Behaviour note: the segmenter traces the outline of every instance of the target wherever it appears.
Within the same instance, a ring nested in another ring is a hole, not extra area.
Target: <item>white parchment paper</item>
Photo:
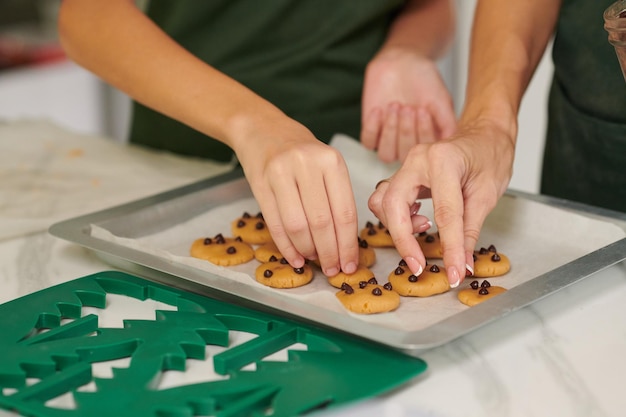
[[[313,282],[301,288],[278,290],[263,286],[255,281],[254,273],[259,263],[255,260],[243,265],[232,267],[221,267],[189,256],[190,244],[197,238],[214,236],[219,233],[231,236],[230,223],[244,212],[255,213],[260,210],[254,198],[246,198],[219,206],[189,220],[151,235],[135,239],[119,237],[96,225],[92,225],[92,236],[167,259],[174,263],[189,266],[234,280],[242,285],[259,287],[266,291],[278,291],[283,295],[341,314],[346,314],[378,325],[409,332],[423,329],[469,308],[458,301],[457,290],[427,298],[403,297],[399,308],[394,312],[369,316],[353,314],[344,309],[335,296],[336,291],[316,267]],[[490,279],[491,283],[509,289],[620,239],[626,235],[625,230],[613,223],[526,199],[507,195],[503,197],[496,208],[489,216],[481,233],[478,247],[494,245],[511,259],[512,270],[504,276]],[[377,181],[391,175],[397,166],[381,164],[374,154],[361,147],[356,141],[338,134],[331,144],[341,151],[348,163],[358,208],[360,226],[364,227],[366,221],[377,221],[367,207],[367,201]],[[395,249],[376,249],[377,261],[372,270],[380,283],[385,283],[389,274],[395,270],[400,259]],[[423,200],[421,213],[432,218],[432,206],[429,200]],[[465,288],[472,279],[465,282],[459,289]],[[442,264],[441,260],[432,260],[431,263]]]

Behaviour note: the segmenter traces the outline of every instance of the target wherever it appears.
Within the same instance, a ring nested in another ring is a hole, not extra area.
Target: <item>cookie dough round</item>
[[[373,247],[371,247],[365,239],[358,238],[359,250],[359,265],[366,267],[370,267],[374,265],[376,261],[376,253]]]
[[[469,306],[474,306],[508,290],[499,286],[491,286],[489,282],[485,280],[480,284],[476,280],[471,282],[469,288],[462,289],[458,292],[457,296],[460,302]]]
[[[375,283],[364,283],[355,287],[345,284],[342,286],[342,290],[336,293],[337,298],[343,304],[345,308],[354,313],[361,314],[374,314],[388,312],[392,311],[398,308],[400,304],[400,295],[393,290],[391,284],[380,285]]]
[[[260,262],[268,262],[273,255],[276,259],[284,258],[273,241],[266,243],[261,245],[256,248],[254,254],[255,258]]]
[[[396,292],[403,296],[416,297],[427,297],[447,292],[450,288],[447,276],[444,267],[436,265],[427,265],[421,275],[417,276],[411,273],[405,262],[402,260],[396,269],[390,273],[388,279]]]
[[[364,266],[358,266],[357,270],[352,274],[347,274],[341,271],[336,275],[332,277],[328,277],[329,284],[337,288],[341,288],[342,284],[346,283],[353,287],[358,286],[361,281],[366,282],[375,277],[374,273],[368,268]]]
[[[417,235],[416,238],[425,257],[425,258],[438,259],[443,258],[443,251],[441,243],[439,233],[430,233],[424,232]]]
[[[255,217],[246,212],[244,212],[242,216],[231,222],[231,230],[233,235],[240,237],[243,241],[254,245],[272,242],[272,238],[264,220],[262,213],[260,211]]]
[[[254,258],[254,250],[250,245],[238,238],[226,238],[219,234],[214,237],[200,238],[194,241],[190,249],[190,256],[205,260],[217,265],[226,266],[231,266],[246,263]]]
[[[262,284],[270,287],[283,289],[300,287],[309,283],[313,277],[313,269],[307,264],[300,268],[293,268],[284,258],[278,259],[273,257],[271,260],[258,266],[255,272],[255,280]]]
[[[359,236],[361,239],[366,240],[369,246],[376,247],[394,247],[394,244],[390,234],[387,228],[380,222],[376,225],[368,220],[365,227],[360,231]]]
[[[487,248],[480,248],[480,250],[474,251],[474,272],[473,276],[479,278],[491,278],[503,275],[509,272],[511,267],[509,259],[506,255],[498,252],[494,245],[491,245]]]

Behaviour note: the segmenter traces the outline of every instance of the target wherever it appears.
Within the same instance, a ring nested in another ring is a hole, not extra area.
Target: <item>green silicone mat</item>
[[[425,362],[392,349],[353,338],[162,285],[126,273],[110,271],[79,278],[0,305],[0,408],[35,417],[106,416],[126,417],[255,416],[276,417],[301,415],[379,394],[399,386],[426,370]],[[116,307],[107,301],[113,295],[144,301],[153,300],[171,306],[172,310],[158,309],[153,319],[128,319],[119,328],[99,327],[99,314],[83,314],[85,309],[103,312]],[[212,360],[213,370],[222,379],[197,382],[169,388],[159,387],[162,376],[171,371],[185,371],[190,360]],[[92,371],[95,364],[127,358],[127,366],[114,368],[110,377],[95,377]],[[247,332],[254,336],[242,343],[230,346],[234,332]],[[71,407],[54,406],[54,399],[69,395],[73,403]],[[285,349],[287,359],[279,361],[268,359],[271,355]],[[210,346],[221,346],[221,351],[206,358]],[[296,344],[306,348],[290,350]],[[88,384],[95,386],[90,390],[82,389]]]

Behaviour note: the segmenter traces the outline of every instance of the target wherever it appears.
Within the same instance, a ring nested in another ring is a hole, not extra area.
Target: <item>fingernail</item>
[[[349,262],[343,270],[345,273],[350,274],[354,273],[357,269],[357,264],[353,262]]]
[[[466,264],[466,277],[472,276],[474,275],[474,271],[473,269],[470,265]]]
[[[332,267],[325,270],[325,275],[329,277],[331,277],[337,275],[339,271],[339,269],[335,267]]]
[[[405,257],[405,263],[406,262],[413,275],[417,276],[421,275],[423,271],[423,267],[422,266],[415,258],[411,257],[407,257],[406,259]]]
[[[430,221],[428,221],[426,222],[420,226],[418,228],[417,232],[420,233],[430,229],[432,226],[432,222]]]
[[[451,267],[447,268],[448,275],[448,279],[450,283],[450,288],[455,288],[459,286],[460,284],[460,276],[458,271],[456,267]]]

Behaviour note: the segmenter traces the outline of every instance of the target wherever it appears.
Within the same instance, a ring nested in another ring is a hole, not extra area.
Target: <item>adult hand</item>
[[[404,160],[412,146],[421,143],[430,143],[453,134],[456,128],[456,120],[452,100],[434,61],[405,48],[395,48],[382,51],[369,63],[366,70],[362,103],[362,120],[361,141],[366,148],[377,150],[380,159],[385,162]]]
[[[416,199],[432,197],[434,217],[442,242],[444,262],[451,287],[457,287],[467,274],[473,271],[473,254],[484,220],[505,191],[511,178],[514,154],[514,139],[494,123],[484,122],[474,122],[471,126],[465,125],[453,137],[429,144],[419,144],[412,147],[403,164],[388,182],[382,183],[370,197],[368,204],[373,213],[387,226],[399,253],[414,274],[419,275],[425,266],[424,256],[414,236],[417,224],[411,216]]]
[[[303,266],[305,259],[318,259],[325,275],[334,276],[341,270],[351,274],[356,270],[358,262],[358,229],[356,205],[346,164],[338,151],[316,139],[310,131],[294,121],[282,121],[274,126],[278,135],[265,135],[258,132],[248,146],[236,151],[256,200],[259,204],[270,232],[279,250],[290,264],[295,267]]]

